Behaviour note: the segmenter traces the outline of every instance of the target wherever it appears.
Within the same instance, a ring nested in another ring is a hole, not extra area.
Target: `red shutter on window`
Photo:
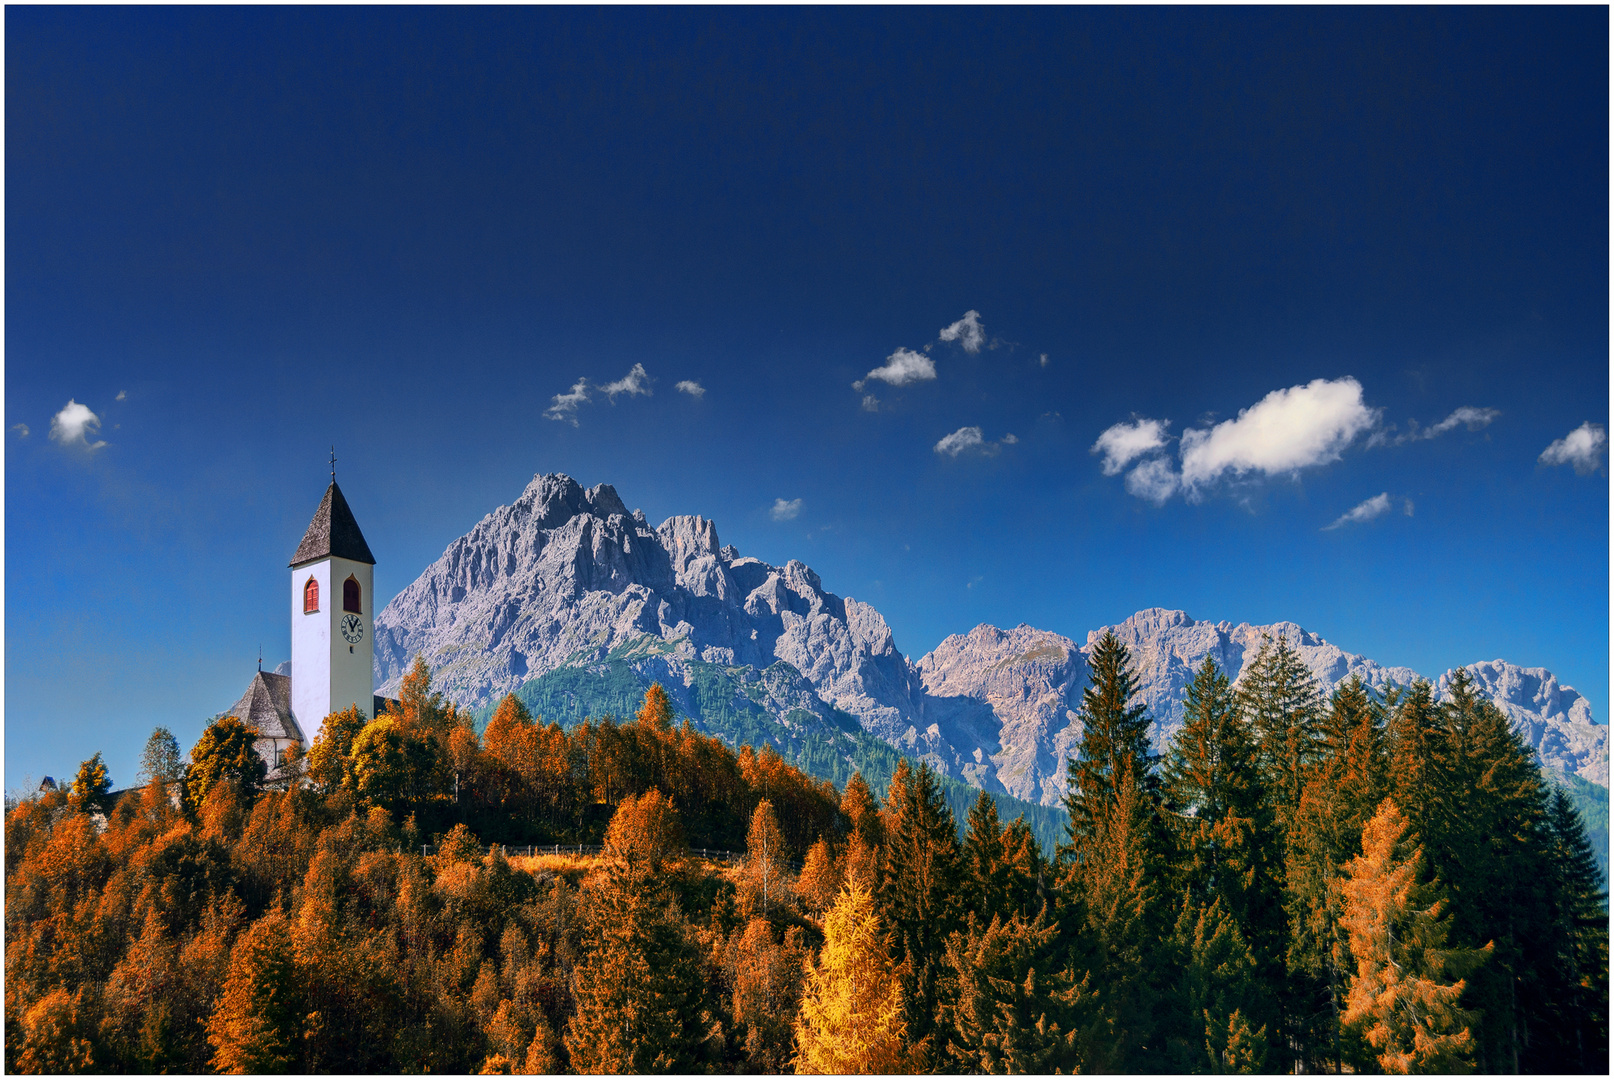
[[[304,613],[311,613],[319,611],[319,587],[316,579],[310,578],[305,585],[304,596]]]
[[[355,577],[351,576],[343,583],[343,611],[362,614],[361,599],[361,586]]]

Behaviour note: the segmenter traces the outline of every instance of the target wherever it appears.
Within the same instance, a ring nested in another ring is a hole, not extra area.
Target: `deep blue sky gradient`
[[[915,659],[952,632],[1022,622],[1076,636],[1155,604],[1232,622],[1292,619],[1347,649],[1428,673],[1492,657],[1550,668],[1608,718],[1608,476],[1538,465],[1541,450],[1585,421],[1608,425],[1608,14],[1605,8],[1456,9],[70,9],[6,9],[6,783],[66,771],[99,748],[122,785],[156,723],[190,743],[246,686],[260,642],[269,666],[289,650],[287,562],[324,488],[327,446],[374,553],[382,602],[539,471],[610,483],[652,519],[700,512],[745,554],[811,564],[831,591],[873,602]],[[1434,424],[1462,405],[1501,410],[1485,429],[1371,449],[1359,438],[1337,462],[1152,506],[1100,471],[1094,439],[1134,413],[1187,425],[1232,417],[1277,388],[1353,376],[1387,425]],[[851,385],[893,353],[932,344],[937,380],[878,391],[883,411],[864,412]],[[607,384],[640,362],[655,392],[584,406],[576,428],[541,415],[578,377]],[[97,412],[106,446],[89,453],[47,440],[50,419],[71,397]],[[966,424],[1020,439],[994,456],[936,454],[934,443]],[[971,356],[936,334],[973,308],[999,346]],[[1328,532],[1322,527],[1380,491],[1396,498],[1397,512]],[[777,498],[803,500],[796,520],[770,519]],[[706,386],[700,401],[674,391],[683,378]]]

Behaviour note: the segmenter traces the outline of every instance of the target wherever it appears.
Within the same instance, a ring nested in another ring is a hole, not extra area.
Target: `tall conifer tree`
[[[947,936],[959,923],[961,900],[959,889],[963,876],[956,825],[929,765],[923,764],[909,776],[893,780],[886,804],[885,870],[880,893],[882,910],[893,931],[904,994],[904,1007],[910,1042],[925,1059],[938,1048],[928,1041],[935,1031],[939,978]]]

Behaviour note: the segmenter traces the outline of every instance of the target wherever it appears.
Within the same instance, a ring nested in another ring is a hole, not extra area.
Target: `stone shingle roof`
[[[303,734],[290,712],[291,677],[259,671],[255,675],[246,692],[229,713],[256,729],[262,738],[291,739],[300,743],[305,742]]]
[[[293,568],[332,556],[373,565],[375,560],[341,491],[333,479],[290,563]]]

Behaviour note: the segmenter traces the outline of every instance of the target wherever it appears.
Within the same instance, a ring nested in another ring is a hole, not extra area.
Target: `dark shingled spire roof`
[[[367,564],[374,565],[375,560],[345,499],[334,479],[327,490],[290,564],[295,567],[333,556]]]

